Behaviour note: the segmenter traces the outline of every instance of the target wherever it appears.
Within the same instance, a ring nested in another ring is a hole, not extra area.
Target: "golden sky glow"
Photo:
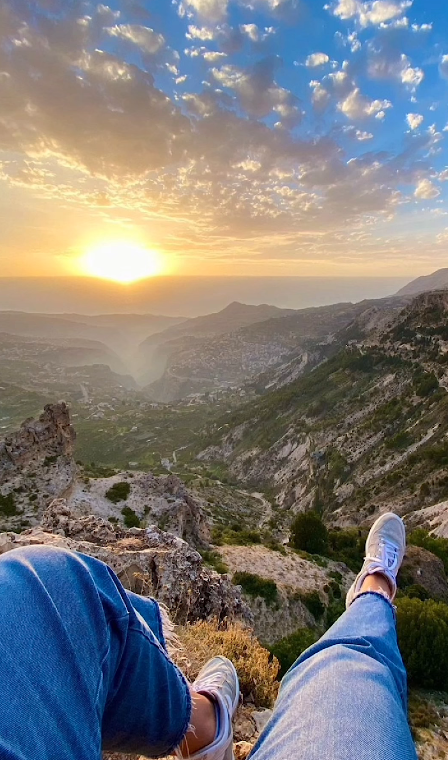
[[[79,263],[82,274],[110,280],[121,283],[127,284],[163,273],[163,264],[161,256],[158,252],[128,241],[108,241],[91,248],[81,259]]]
[[[440,0],[333,0],[324,4],[309,0],[117,0],[111,5],[91,0],[75,3],[58,1],[34,3],[2,0],[0,23],[0,276],[91,275],[127,283],[156,274],[195,275],[418,276],[448,264],[448,29]],[[89,258],[94,245],[119,240],[149,248],[144,260],[130,251]]]

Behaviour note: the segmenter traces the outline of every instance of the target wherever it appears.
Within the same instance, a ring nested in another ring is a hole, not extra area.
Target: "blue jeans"
[[[16,549],[0,556],[0,760],[100,760],[102,747],[118,751],[139,753],[155,757],[170,753],[187,732],[191,714],[191,699],[186,679],[167,656],[158,603],[125,591],[113,572],[97,559],[49,546]],[[371,593],[361,596],[321,640],[302,655],[283,680],[274,714],[253,751],[252,760],[415,760],[416,756],[406,717],[406,675],[397,646],[393,608],[383,597]]]
[[[273,715],[253,750],[250,760],[356,760],[418,760],[407,720],[407,676],[398,647],[394,608],[382,594],[367,592],[358,597],[349,608],[318,642],[303,653],[284,677]]]

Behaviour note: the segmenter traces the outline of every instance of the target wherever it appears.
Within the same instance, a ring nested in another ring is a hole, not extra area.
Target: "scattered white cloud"
[[[371,133],[365,131],[357,130],[355,132],[356,139],[359,141],[367,141],[373,139],[374,135]]]
[[[312,103],[315,109],[319,112],[321,112],[325,110],[329,104],[331,99],[331,96],[328,90],[317,80],[311,80],[309,85],[312,90]]]
[[[443,55],[440,61],[439,66],[439,71],[442,77],[446,79],[448,79],[448,55]]]
[[[374,79],[396,79],[413,91],[420,85],[424,77],[424,73],[422,69],[417,67],[412,67],[409,58],[404,54],[398,54],[394,49],[387,46],[383,49],[379,49],[371,42],[369,53],[367,71],[370,77]]]
[[[437,179],[440,181],[448,181],[448,167],[439,173]]]
[[[326,6],[334,15],[344,20],[356,19],[362,28],[370,25],[377,26],[391,20],[402,16],[406,9],[412,5],[412,0],[373,0],[373,2],[361,2],[361,0],[337,0],[336,4]]]
[[[431,200],[437,198],[440,194],[440,190],[428,179],[426,178],[419,181],[414,192],[414,196],[419,199],[426,200]]]
[[[162,34],[156,33],[152,28],[139,25],[126,24],[122,24],[111,27],[107,27],[105,31],[111,36],[119,38],[130,42],[140,48],[144,53],[151,54],[157,53],[165,46],[165,39]]]
[[[380,112],[383,115],[386,109],[392,108],[392,103],[388,100],[382,100],[376,99],[372,101],[362,95],[359,88],[355,87],[347,96],[347,97],[338,103],[338,108],[348,119],[355,120],[376,116],[378,118],[384,118],[384,116],[379,116]]]
[[[405,65],[401,73],[401,80],[403,84],[408,85],[413,89],[419,86],[423,80],[424,76],[424,73],[422,69],[418,67],[414,68],[408,64],[409,65]],[[406,58],[406,56],[403,57]]]
[[[419,128],[423,122],[425,120],[424,119],[423,115],[414,113],[408,113],[406,117],[406,119],[411,130],[415,130]]]
[[[226,53],[221,52],[217,51],[205,51],[202,56],[205,61],[212,63],[215,63],[222,59],[227,57]]]
[[[241,31],[253,42],[258,42],[260,39],[260,31],[257,25],[253,23],[243,24],[240,27]]]
[[[183,4],[187,9],[190,8],[197,12],[199,16],[212,23],[221,21],[227,16],[228,0],[183,0]]]
[[[312,68],[320,66],[328,63],[330,59],[328,55],[319,51],[308,56],[306,60],[306,67]]]
[[[206,27],[200,27],[193,25],[188,25],[188,31],[186,34],[186,39],[198,39],[202,41],[210,41],[214,40],[215,36],[214,30]]]

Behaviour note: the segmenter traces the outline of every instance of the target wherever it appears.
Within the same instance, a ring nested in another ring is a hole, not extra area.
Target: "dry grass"
[[[270,653],[261,646],[251,631],[238,625],[231,625],[224,630],[219,629],[216,623],[203,621],[192,625],[181,626],[176,629],[183,651],[179,652],[176,660],[189,679],[193,681],[200,669],[211,656],[222,655],[228,657],[234,664],[238,673],[243,698],[250,698],[259,707],[272,707],[277,695],[279,685],[277,679],[279,664],[276,658],[272,659]]]

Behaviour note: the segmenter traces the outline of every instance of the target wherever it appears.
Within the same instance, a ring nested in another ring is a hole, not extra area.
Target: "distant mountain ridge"
[[[422,276],[412,281],[399,290],[396,295],[415,295],[422,292],[448,288],[448,268],[442,268],[430,274],[431,275]]]
[[[353,304],[344,303],[295,311],[286,315],[257,322],[238,329],[202,339],[174,340],[164,345],[167,366],[163,376],[148,387],[148,392],[155,401],[172,402],[190,395],[225,387],[242,385],[253,379],[257,384],[257,377],[263,373],[267,376],[259,381],[267,384],[272,380],[267,374],[284,365],[292,364],[285,374],[282,382],[287,382],[293,372],[294,376],[310,368],[334,351],[332,347],[341,331],[348,330],[356,323],[356,334],[362,331],[361,324],[355,321],[362,316],[365,323],[375,323],[385,319],[403,306],[406,299],[395,297]],[[342,342],[349,340],[351,336],[344,333],[341,337]]]
[[[231,333],[239,329],[261,322],[294,314],[296,310],[288,309],[281,309],[275,306],[263,304],[257,306],[244,304],[239,302],[232,302],[221,311],[190,319],[156,334],[150,335],[140,346],[140,381],[144,384],[159,379],[162,375],[172,356],[185,349],[195,348],[207,339],[213,339],[220,335]]]

